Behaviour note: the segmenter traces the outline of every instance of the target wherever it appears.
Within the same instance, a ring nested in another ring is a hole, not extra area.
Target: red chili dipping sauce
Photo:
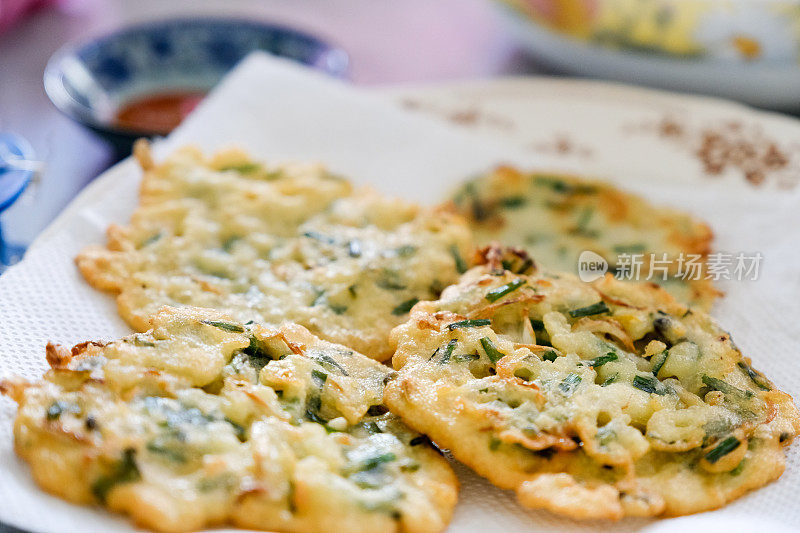
[[[172,131],[198,104],[205,97],[204,93],[193,91],[158,93],[134,99],[123,105],[118,109],[115,119],[115,126],[125,129],[165,135]]]

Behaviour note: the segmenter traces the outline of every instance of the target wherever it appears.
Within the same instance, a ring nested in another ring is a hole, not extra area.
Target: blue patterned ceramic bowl
[[[140,130],[132,131],[115,125],[116,112],[122,104],[134,98],[154,93],[177,92],[207,92],[234,66],[250,52],[260,50],[314,67],[337,77],[345,77],[348,66],[348,56],[343,50],[329,45],[314,37],[285,27],[243,19],[211,18],[190,18],[159,21],[128,27],[111,34],[81,44],[65,46],[51,58],[44,72],[44,87],[51,101],[64,113],[107,139],[123,152],[128,151],[134,138],[154,133]]]

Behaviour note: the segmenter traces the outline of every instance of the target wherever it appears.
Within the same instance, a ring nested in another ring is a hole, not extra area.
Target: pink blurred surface
[[[36,10],[49,4],[55,4],[58,0],[0,0],[0,32],[12,27],[18,21],[24,17],[32,13]]]

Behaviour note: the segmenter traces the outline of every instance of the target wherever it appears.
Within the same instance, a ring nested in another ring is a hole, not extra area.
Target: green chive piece
[[[375,468],[382,464],[390,462],[396,460],[396,455],[390,451],[385,453],[369,457],[364,461],[360,470],[361,471],[370,470]]]
[[[652,376],[644,376],[636,375],[633,379],[633,386],[647,393],[654,393],[660,395],[665,395],[667,392],[661,385],[658,379]]]
[[[485,297],[489,302],[495,302],[510,293],[516,290],[527,282],[523,279],[518,278],[506,284],[496,288],[488,292]]]
[[[581,383],[582,379],[580,375],[573,373],[569,373],[559,384],[559,388],[564,394],[571,395],[580,383]]]
[[[530,321],[532,327],[535,332],[543,332],[545,331],[545,327],[543,321],[531,318]]]
[[[54,420],[58,419],[65,410],[69,410],[67,408],[68,406],[64,402],[56,401],[50,405],[46,412],[46,416],[47,420]]]
[[[407,257],[412,255],[417,251],[417,247],[410,245],[404,245],[399,247],[395,250],[396,254],[400,257]]]
[[[237,333],[244,333],[244,328],[238,324],[234,324],[226,322],[209,320],[203,320],[202,323],[211,326],[230,332]]]
[[[140,248],[142,248],[154,243],[161,239],[164,233],[160,232],[149,237],[145,240],[144,240],[140,246]]]
[[[607,378],[601,385],[603,387],[607,386],[615,382],[618,378],[619,374],[615,373]]]
[[[491,319],[468,319],[452,323],[447,326],[450,331],[455,329],[464,328],[486,326],[491,324]]]
[[[383,276],[375,283],[380,287],[389,290],[397,291],[406,289],[406,285],[401,282],[399,274],[395,271],[387,269],[384,269]]]
[[[110,473],[99,478],[92,484],[91,490],[98,501],[105,502],[108,494],[116,485],[138,481],[141,476],[135,461],[135,450],[130,448],[124,451],[121,459],[115,465]]]
[[[434,360],[440,353],[444,349],[445,352],[442,356],[441,364],[447,363],[449,360],[457,341],[456,339],[451,339],[447,344],[443,346],[439,346],[428,359],[428,361]]]
[[[543,360],[552,362],[556,360],[557,358],[557,353],[553,350],[549,350],[543,354],[542,357]]]
[[[450,248],[450,252],[453,257],[458,274],[464,274],[468,269],[467,263],[462,256],[456,244],[452,244]]]
[[[485,337],[480,339],[481,344],[491,363],[496,364],[505,354],[499,351],[489,337]]]
[[[657,376],[659,372],[665,363],[669,355],[669,349],[662,352],[653,356],[652,361],[653,359],[653,365],[652,372],[654,376]]]
[[[335,360],[330,356],[326,354],[311,354],[310,357],[319,363],[324,368],[329,371],[336,371],[340,373],[345,376],[349,375],[347,371]]]
[[[489,443],[489,449],[492,451],[496,451],[499,447],[501,445],[501,441],[495,437],[491,437]]]
[[[592,194],[596,192],[596,187],[590,185],[574,184],[569,183],[556,176],[539,175],[535,177],[534,185],[539,186],[544,186],[548,187],[557,193],[566,194]]]
[[[514,272],[518,274],[524,274],[529,273],[528,271],[535,266],[534,260],[530,258],[526,258],[520,266]]]
[[[178,450],[173,449],[163,443],[161,439],[157,438],[146,444],[146,449],[151,452],[160,456],[172,462],[179,463],[187,463],[187,458],[185,454]]]
[[[257,171],[262,168],[260,164],[252,162],[249,162],[238,165],[232,165],[226,166],[221,168],[220,171],[235,171],[239,173],[245,174],[249,174]]]
[[[439,346],[432,354],[428,359],[428,361],[430,361],[434,360],[441,350],[441,346]]]
[[[772,390],[765,377],[749,365],[741,361],[736,364],[750,379],[756,386],[762,390]]]
[[[451,339],[447,344],[441,359],[440,364],[447,364],[450,360],[452,354],[457,343],[457,339]]]
[[[591,360],[587,361],[588,365],[594,368],[600,367],[609,362],[618,360],[618,355],[614,352],[609,352],[604,355]]]
[[[156,347],[155,343],[142,338],[141,335],[138,334],[133,336],[133,344],[138,347]]]
[[[329,303],[328,307],[332,310],[335,314],[340,315],[344,313],[348,310],[348,306],[332,304]]]
[[[572,186],[560,179],[555,177],[545,176],[537,176],[535,179],[535,183],[538,185],[546,186],[552,189],[554,192],[563,193],[572,192]]]
[[[705,459],[710,463],[715,463],[723,457],[738,448],[741,443],[737,438],[730,436],[722,441],[721,443],[705,455]]]
[[[376,423],[371,421],[369,422],[365,422],[363,425],[364,429],[371,435],[378,434],[382,433],[382,431]]]
[[[575,233],[580,235],[591,236],[595,235],[597,232],[590,231],[588,228],[589,222],[590,222],[595,211],[590,207],[586,207],[580,213],[576,222],[576,226],[573,231]]]
[[[336,243],[334,238],[315,231],[307,231],[303,233],[303,236],[316,241],[327,244],[332,244]]]
[[[314,299],[311,303],[311,306],[316,306],[325,303],[326,299],[325,290],[319,289],[315,287],[314,289],[315,295]]]
[[[414,305],[419,302],[419,298],[413,298],[400,304],[392,310],[392,314],[398,316],[403,315],[409,312]]]
[[[702,380],[705,385],[714,390],[720,391],[726,394],[743,398],[750,398],[755,394],[751,391],[743,390],[731,385],[724,381],[707,375],[703,375]]]
[[[246,432],[245,428],[237,423],[226,417],[225,421],[232,426],[233,430],[240,442],[245,442],[246,438]]]
[[[609,312],[610,310],[604,301],[601,301],[594,304],[584,307],[576,309],[569,311],[569,315],[574,318],[589,316]]]
[[[744,458],[734,469],[729,472],[729,475],[734,476],[738,476],[743,471],[746,461]]]
[[[326,425],[328,421],[320,416],[319,412],[320,412],[322,406],[321,397],[315,394],[307,398],[305,415],[310,421],[324,425]]]
[[[526,198],[521,195],[517,196],[506,197],[499,200],[500,205],[506,208],[513,209],[518,208],[526,204]]]
[[[323,425],[326,425],[328,421],[323,418],[313,411],[308,408],[305,413],[306,417],[309,421]]]
[[[235,244],[241,240],[241,237],[237,236],[232,236],[224,240],[221,246],[223,250],[227,253],[231,253]]]
[[[318,370],[314,369],[311,373],[312,378],[318,388],[322,388],[326,381],[328,376],[327,374]]]
[[[481,357],[476,353],[463,353],[461,354],[456,354],[452,357],[454,361],[461,362],[470,362],[478,359]]]

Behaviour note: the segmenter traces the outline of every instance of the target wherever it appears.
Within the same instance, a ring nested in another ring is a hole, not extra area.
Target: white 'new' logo
[[[608,262],[602,256],[592,251],[586,250],[580,253],[578,264],[578,275],[582,282],[590,282],[603,277],[608,270]]]

